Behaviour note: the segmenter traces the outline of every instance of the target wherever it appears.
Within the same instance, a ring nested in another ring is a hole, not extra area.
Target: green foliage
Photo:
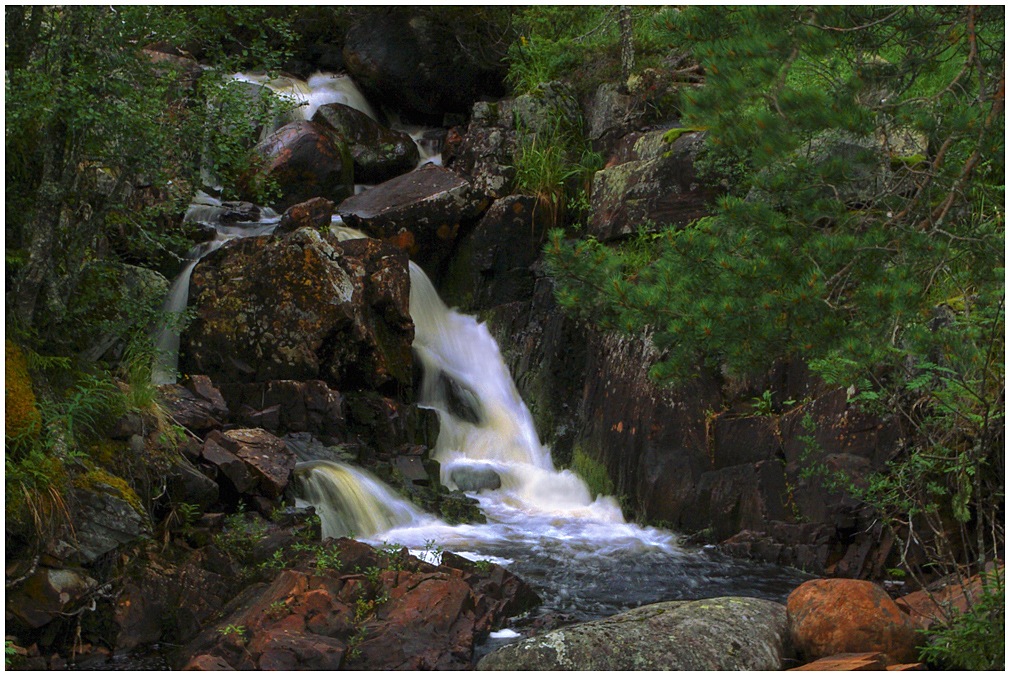
[[[266,534],[266,526],[255,518],[248,518],[245,512],[245,504],[240,502],[236,512],[227,516],[223,530],[214,536],[214,544],[225,554],[239,561],[248,560],[252,549]]]
[[[581,124],[564,118],[561,111],[552,110],[547,112],[548,118],[543,129],[537,130],[524,129],[517,121],[518,145],[514,159],[515,176],[514,192],[534,196],[538,200],[536,217],[545,218],[549,228],[560,225],[567,219],[569,209],[573,210],[574,221],[588,212],[588,190],[592,174],[602,166],[602,157],[588,147],[582,135]]]
[[[588,455],[581,446],[576,446],[573,450],[572,464],[571,469],[585,481],[591,493],[595,496],[606,496],[615,494],[615,487],[604,465]]]
[[[69,321],[68,305],[83,267],[111,236],[149,242],[155,248],[164,246],[157,209],[178,210],[201,180],[201,170],[208,168],[230,181],[242,169],[236,146],[250,147],[259,133],[250,117],[256,103],[221,93],[222,73],[244,63],[269,64],[286,37],[280,22],[269,18],[263,7],[184,8],[155,6],[66,6],[7,7],[5,24],[8,55],[5,88],[8,113],[5,119],[6,187],[8,202],[7,249],[21,252],[8,299],[8,315],[26,329],[43,328],[42,340],[58,337]],[[192,71],[171,61],[155,60],[142,49],[152,43],[185,44],[191,37],[202,43],[221,69],[202,74],[194,84]],[[239,30],[256,33],[240,50],[211,48]],[[154,205],[145,202],[144,195],[161,195]]]
[[[235,636],[240,642],[244,643],[247,637],[248,629],[241,625],[229,624],[225,626],[217,628],[219,634],[224,637]]]
[[[580,96],[591,94],[601,83],[620,79],[620,63],[618,11],[617,6],[556,6],[542,5],[520,8],[513,17],[513,30],[519,35],[509,47],[506,61],[509,65],[507,80],[517,94],[534,92],[544,83],[563,78],[571,80]],[[637,64],[643,67],[656,65],[669,48],[669,39],[653,7],[632,7],[634,44]]]
[[[339,570],[342,564],[339,550],[335,547],[324,545],[318,546],[315,552],[315,557],[314,568],[320,573],[330,570]]]
[[[986,670],[1003,671],[1005,667],[1005,583],[1003,570],[999,570],[983,576],[984,585],[981,593],[975,596],[967,612],[954,614],[947,622],[936,625],[927,630],[927,643],[920,651],[920,658],[934,668],[949,670]]]
[[[760,374],[781,358],[803,358],[825,382],[847,389],[853,406],[894,420],[902,436],[887,470],[858,483],[843,475],[827,476],[817,458],[816,436],[811,419],[809,471],[872,507],[900,544],[901,556],[923,548],[932,574],[998,559],[1003,547],[1004,341],[1004,120],[1003,111],[1004,13],[996,7],[695,6],[669,15],[671,38],[689,46],[707,74],[704,86],[683,90],[684,124],[708,129],[706,170],[730,188],[706,219],[611,246],[591,240],[566,241],[564,232],[553,231],[545,250],[561,306],[604,328],[638,336],[647,332],[662,356],[650,373],[662,382],[683,382],[703,368],[739,376]],[[771,393],[754,401],[759,413],[773,413]],[[901,561],[910,574],[923,574],[912,559]]]
[[[493,568],[493,564],[487,560],[479,560],[474,562],[475,569],[483,574],[489,574]]]

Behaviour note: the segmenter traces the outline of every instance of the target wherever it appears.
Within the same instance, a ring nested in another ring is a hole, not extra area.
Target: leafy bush
[[[975,598],[966,613],[956,613],[945,623],[930,628],[927,632],[927,644],[920,650],[920,658],[935,668],[947,670],[1005,670],[1005,583],[1003,570],[983,576],[984,584],[982,593]]]

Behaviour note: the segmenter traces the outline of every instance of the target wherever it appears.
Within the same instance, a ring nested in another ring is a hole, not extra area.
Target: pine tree
[[[647,330],[664,355],[651,374],[665,383],[691,378],[702,364],[736,375],[761,373],[778,358],[801,357],[827,382],[848,388],[856,404],[898,421],[904,437],[903,450],[886,472],[851,491],[878,511],[902,541],[930,542],[933,566],[989,562],[1003,547],[1004,323],[1005,44],[1003,7],[761,7],[695,7],[666,16],[673,41],[690,48],[707,75],[703,86],[683,91],[684,126],[707,128],[707,157],[699,162],[713,182],[725,180],[730,187],[708,216],[686,227],[655,230],[613,246],[589,240],[567,241],[562,231],[554,231],[546,249],[560,304],[605,328],[639,335]]]

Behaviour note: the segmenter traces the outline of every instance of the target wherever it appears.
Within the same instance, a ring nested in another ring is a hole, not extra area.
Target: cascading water
[[[337,537],[352,534],[368,537],[400,526],[423,525],[434,520],[399,496],[387,486],[368,472],[339,462],[320,460],[298,463],[295,473],[295,489],[301,497],[299,506],[314,505],[322,522],[322,538]]]
[[[360,539],[374,543],[393,542],[420,550],[432,541],[465,557],[489,559],[506,566],[537,587],[545,601],[540,612],[563,612],[578,620],[594,619],[646,603],[664,600],[738,594],[782,600],[798,582],[794,571],[732,561],[709,552],[685,551],[668,531],[626,523],[614,497],[593,497],[582,480],[569,470],[555,471],[548,448],[540,443],[531,415],[518,393],[492,336],[476,319],[447,308],[421,269],[411,262],[410,312],[415,324],[414,349],[424,369],[419,402],[438,414],[441,429],[432,455],[441,463],[441,480],[452,488],[465,476],[481,476],[487,482],[484,488],[469,490],[487,516],[488,524],[451,526],[432,517],[403,516],[389,530],[354,530]],[[318,508],[327,533],[348,534],[347,515],[330,516],[331,509],[344,509],[336,503],[356,500],[362,491],[377,491],[370,500],[399,501],[373,485],[346,488],[346,476],[331,482],[327,474],[316,470],[313,479],[328,486],[310,496],[303,490],[300,499]],[[335,225],[338,235],[346,239],[361,234]]]
[[[457,487],[454,475],[475,465],[482,470],[491,469],[500,477],[501,487],[483,506],[489,511],[500,512],[511,509],[613,523],[623,523],[620,507],[612,497],[593,498],[582,479],[569,470],[559,472],[554,469],[549,449],[540,443],[531,415],[521,398],[503,361],[497,344],[485,326],[472,317],[451,310],[442,302],[427,276],[417,265],[410,263],[410,313],[415,325],[414,349],[423,367],[424,375],[419,402],[438,414],[441,425],[433,456],[441,463],[441,481],[452,489]],[[463,417],[454,411],[448,396],[459,397],[461,392],[469,402],[470,411]]]
[[[295,105],[292,115],[295,119],[310,120],[320,106],[331,103],[341,103],[357,110],[374,120],[378,120],[377,114],[349,76],[318,72],[305,81],[286,76],[278,76],[273,78],[263,75],[240,73],[232,76],[235,80],[264,86],[282,96],[292,99]]]
[[[451,526],[416,509],[373,476],[347,465],[323,461],[302,462],[296,468],[295,490],[303,504],[313,504],[322,518],[324,538],[352,534],[369,543],[396,542],[419,551],[432,541],[465,557],[491,560],[508,567],[538,588],[544,600],[541,612],[563,612],[578,620],[594,619],[646,603],[664,600],[738,594],[782,600],[799,581],[794,571],[737,562],[706,552],[682,550],[672,532],[626,523],[614,497],[594,496],[574,472],[554,469],[549,449],[540,442],[530,413],[518,393],[495,342],[484,324],[446,307],[421,269],[410,263],[410,311],[415,324],[414,350],[424,370],[419,403],[437,413],[441,429],[432,455],[441,463],[441,481],[450,487],[460,487],[477,499],[489,523]],[[279,218],[269,211],[260,222],[228,226],[220,223],[221,202],[205,196],[195,201],[186,218],[212,224],[218,233],[216,239],[191,251],[189,263],[175,281],[165,308],[175,313],[185,310],[190,275],[198,260],[234,237],[270,233]],[[236,76],[291,95],[303,103],[296,112],[306,119],[324,102],[343,102],[376,117],[361,95],[347,94],[348,79],[322,75],[307,82]],[[166,360],[158,376],[168,381],[174,377],[179,337],[163,335]],[[344,226],[336,215],[331,229],[340,240],[365,236]],[[399,125],[419,140],[424,131]],[[438,159],[422,146],[422,158]]]

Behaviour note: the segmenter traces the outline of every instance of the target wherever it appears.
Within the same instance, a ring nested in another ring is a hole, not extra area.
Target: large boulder
[[[781,604],[754,598],[727,597],[693,601],[674,601],[648,605],[604,619],[559,629],[506,646],[483,658],[477,665],[477,670],[600,670],[604,671],[623,670],[780,670],[787,652],[788,638],[785,609]]]
[[[321,197],[316,197],[288,208],[283,214],[280,221],[273,233],[278,234],[292,232],[303,227],[308,227],[323,230],[330,227],[335,206],[332,201]]]
[[[481,95],[499,96],[503,94],[503,69],[499,54],[488,48],[501,40],[496,26],[489,18],[489,10],[478,11],[445,7],[427,8],[388,7],[365,10],[348,31],[344,43],[343,58],[348,72],[369,96],[377,102],[439,120],[444,113],[465,113]]]
[[[278,498],[287,486],[296,462],[295,454],[287,448],[283,440],[261,429],[236,429],[213,434],[214,441],[244,463],[252,483],[260,494],[272,499]],[[212,440],[208,436],[208,444]]]
[[[409,278],[405,253],[366,238],[339,243],[333,235],[304,228],[285,236],[248,238],[231,242],[198,263],[191,279],[189,304],[196,317],[182,337],[180,365],[183,372],[207,374],[217,383],[281,380],[321,380],[338,391],[363,389],[396,392],[411,386],[413,325],[409,315]]]
[[[353,193],[353,162],[343,140],[329,129],[309,121],[295,121],[281,127],[258,144],[254,150],[261,160],[255,171],[244,178],[242,189],[253,200],[267,182],[276,183],[282,194],[271,206],[280,210],[315,197],[323,197],[338,203]]]
[[[312,118],[313,122],[328,126],[337,132],[346,142],[354,162],[355,182],[363,184],[380,183],[410,171],[417,167],[420,157],[418,147],[407,133],[390,129],[379,124],[363,113],[344,104],[334,103],[321,106]]]
[[[411,259],[433,276],[450,252],[461,228],[472,222],[487,206],[486,200],[472,188],[467,180],[442,167],[427,166],[388,181],[346,200],[338,206],[337,212],[348,226],[359,229],[371,236],[396,245],[408,253]]]
[[[632,134],[626,137],[606,166],[594,176],[591,199],[592,211],[587,233],[604,242],[632,235],[648,221],[658,226],[684,225],[709,213],[709,204],[718,193],[699,182],[693,165],[704,144],[704,136],[701,132],[660,130],[643,134]]]
[[[787,601],[789,631],[794,647],[801,656],[810,661],[842,653],[879,652],[886,654],[891,663],[914,662],[917,657],[917,648],[921,641],[916,622],[901,610],[882,588],[868,581],[845,579],[820,579],[806,582],[791,593]]]

